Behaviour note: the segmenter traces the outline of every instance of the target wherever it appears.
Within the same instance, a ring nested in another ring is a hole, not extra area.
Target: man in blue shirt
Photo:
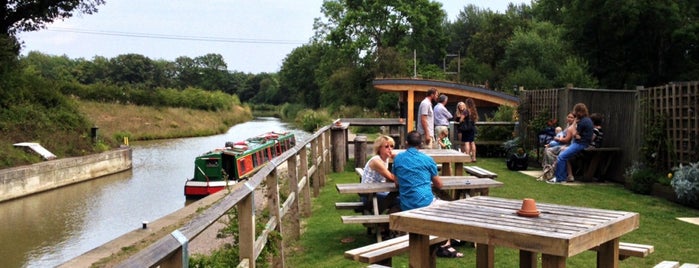
[[[437,166],[433,159],[418,150],[421,144],[421,135],[416,131],[411,131],[406,138],[407,150],[395,156],[392,171],[396,177],[399,190],[400,200],[400,206],[403,211],[427,206],[435,200],[431,187],[442,188],[442,182],[438,175]]]

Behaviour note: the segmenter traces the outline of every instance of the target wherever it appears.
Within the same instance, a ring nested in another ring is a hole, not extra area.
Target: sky
[[[133,53],[143,55],[155,60],[173,61],[181,55],[193,58],[211,53],[222,54],[229,70],[249,73],[278,72],[284,59],[293,49],[309,42],[314,33],[313,28],[314,18],[322,17],[320,10],[323,0],[211,0],[203,1],[181,0],[109,0],[98,8],[98,12],[92,15],[78,14],[66,20],[56,21],[40,31],[19,33],[18,37],[23,44],[22,55],[36,51],[51,55],[66,56],[72,59],[83,58],[89,60],[96,56],[111,58],[123,54]],[[441,0],[450,21],[454,21],[461,10],[469,4],[503,13],[509,2],[530,4],[528,1],[506,0],[489,0],[473,1]]]

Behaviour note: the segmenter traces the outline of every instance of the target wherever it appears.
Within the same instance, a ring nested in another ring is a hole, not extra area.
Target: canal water
[[[186,200],[183,194],[183,187],[186,179],[193,176],[193,162],[195,157],[211,149],[223,147],[226,141],[237,141],[269,131],[290,130],[288,126],[275,118],[256,118],[255,120],[234,126],[227,133],[213,136],[132,143],[133,153],[133,169],[120,173],[7,202],[0,203],[0,267],[52,267],[60,264],[141,226],[142,221],[153,221],[185,206]],[[301,141],[307,134],[291,129]]]

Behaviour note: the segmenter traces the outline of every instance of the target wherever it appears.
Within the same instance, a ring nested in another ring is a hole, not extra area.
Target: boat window
[[[259,165],[258,154],[260,153],[256,153],[252,155],[251,155],[253,163],[253,167],[257,167]]]
[[[210,158],[206,160],[206,167],[217,167],[218,165],[218,159],[212,158]]]
[[[244,158],[242,158],[238,160],[238,167],[239,175],[245,174],[244,173],[248,170],[246,170]]]

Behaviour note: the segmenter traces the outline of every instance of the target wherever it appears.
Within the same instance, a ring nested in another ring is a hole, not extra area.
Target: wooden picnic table
[[[540,212],[539,217],[522,217],[516,213],[521,207],[523,201],[482,196],[442,203],[402,212],[394,213],[389,216],[391,229],[409,233],[409,245],[410,267],[435,267],[435,261],[429,250],[429,236],[433,235],[476,242],[476,267],[494,267],[494,246],[503,246],[520,250],[520,267],[537,267],[537,254],[542,253],[542,267],[565,267],[567,258],[594,248],[598,249],[597,258],[597,267],[618,267],[619,247],[619,237],[639,228],[639,213],[539,203],[537,207]]]
[[[373,217],[364,215],[362,216],[342,216],[345,223],[357,223],[361,222],[368,223],[379,221],[388,222],[388,218],[380,216],[377,193],[384,192],[394,192],[399,191],[394,182],[386,182],[384,183],[350,183],[336,184],[337,191],[341,194],[365,194],[372,203],[372,207]],[[443,186],[441,190],[454,190],[455,194],[453,198],[460,198],[465,197],[465,191],[478,190],[483,194],[487,195],[489,187],[498,187],[503,185],[503,183],[490,179],[484,178],[480,178],[473,176],[452,176],[450,177],[442,177]],[[381,241],[380,234],[377,233],[377,241]]]
[[[464,163],[472,162],[470,156],[464,153],[455,150],[445,149],[419,149],[419,151],[424,153],[429,156],[438,164],[442,164],[442,176],[447,176],[456,175],[458,176],[463,175],[463,171]],[[397,153],[401,153],[405,151],[405,149],[396,149],[392,151]],[[451,168],[451,164],[454,164],[455,173],[452,173]],[[390,157],[388,161],[391,161]]]

